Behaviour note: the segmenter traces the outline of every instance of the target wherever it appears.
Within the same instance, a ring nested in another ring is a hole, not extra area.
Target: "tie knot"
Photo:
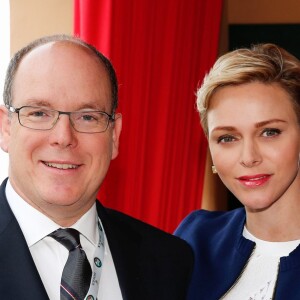
[[[81,246],[80,243],[79,232],[75,229],[71,228],[67,228],[63,229],[61,228],[57,230],[48,235],[53,238],[59,242],[64,246],[70,251]]]

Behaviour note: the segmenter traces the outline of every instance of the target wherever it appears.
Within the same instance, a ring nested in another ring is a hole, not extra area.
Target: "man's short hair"
[[[16,73],[21,62],[24,57],[30,52],[40,46],[53,42],[69,42],[86,48],[90,50],[91,54],[95,55],[98,59],[105,67],[109,76],[110,81],[111,85],[112,105],[112,113],[115,112],[118,105],[118,84],[116,74],[113,66],[109,59],[107,58],[101,53],[93,46],[85,42],[81,39],[77,37],[63,34],[54,35],[42,37],[33,41],[18,51],[14,55],[11,59],[7,70],[4,87],[3,96],[3,100],[5,105],[12,105],[13,97],[13,85]]]

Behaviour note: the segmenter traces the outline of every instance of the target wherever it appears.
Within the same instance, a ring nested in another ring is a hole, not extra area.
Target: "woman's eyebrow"
[[[286,123],[286,121],[285,120],[277,119],[272,119],[270,120],[262,121],[255,124],[256,129],[257,128],[260,128],[273,123]]]
[[[213,128],[212,132],[217,131],[235,131],[236,129],[235,127],[231,126],[218,126],[214,128]]]

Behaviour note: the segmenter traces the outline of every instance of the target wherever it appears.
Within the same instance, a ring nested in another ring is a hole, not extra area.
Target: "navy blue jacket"
[[[247,263],[251,254],[254,249],[255,243],[243,237],[242,233],[245,222],[245,212],[244,207],[227,212],[211,212],[203,210],[195,211],[186,217],[174,233],[188,242],[193,248],[195,259],[195,265],[187,300],[216,300],[221,298],[235,282],[238,277]],[[281,258],[277,283],[275,289],[275,300],[300,300],[300,245],[287,257]]]
[[[113,210],[105,208],[97,201],[97,211],[105,230],[114,262],[122,294],[124,300],[184,300],[193,265],[193,258],[192,251],[186,242],[129,216]],[[0,300],[44,300],[49,299],[30,252],[20,227],[8,204],[5,193],[6,179],[0,187]]]

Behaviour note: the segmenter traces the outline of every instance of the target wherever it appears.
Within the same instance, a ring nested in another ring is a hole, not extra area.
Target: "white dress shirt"
[[[6,188],[6,194],[8,202],[21,228],[38,271],[50,299],[53,300],[60,300],[60,283],[63,269],[68,257],[69,252],[63,245],[47,235],[61,227],[39,211],[34,208],[21,198],[14,190],[8,180]],[[123,300],[114,264],[106,236],[104,231],[105,250],[104,255],[103,267],[100,280],[98,295],[98,300]],[[80,233],[80,239],[83,248],[92,267],[93,265],[93,256],[98,243],[99,235],[97,223],[98,219],[95,203],[90,210],[86,213],[71,227],[77,229]]]

